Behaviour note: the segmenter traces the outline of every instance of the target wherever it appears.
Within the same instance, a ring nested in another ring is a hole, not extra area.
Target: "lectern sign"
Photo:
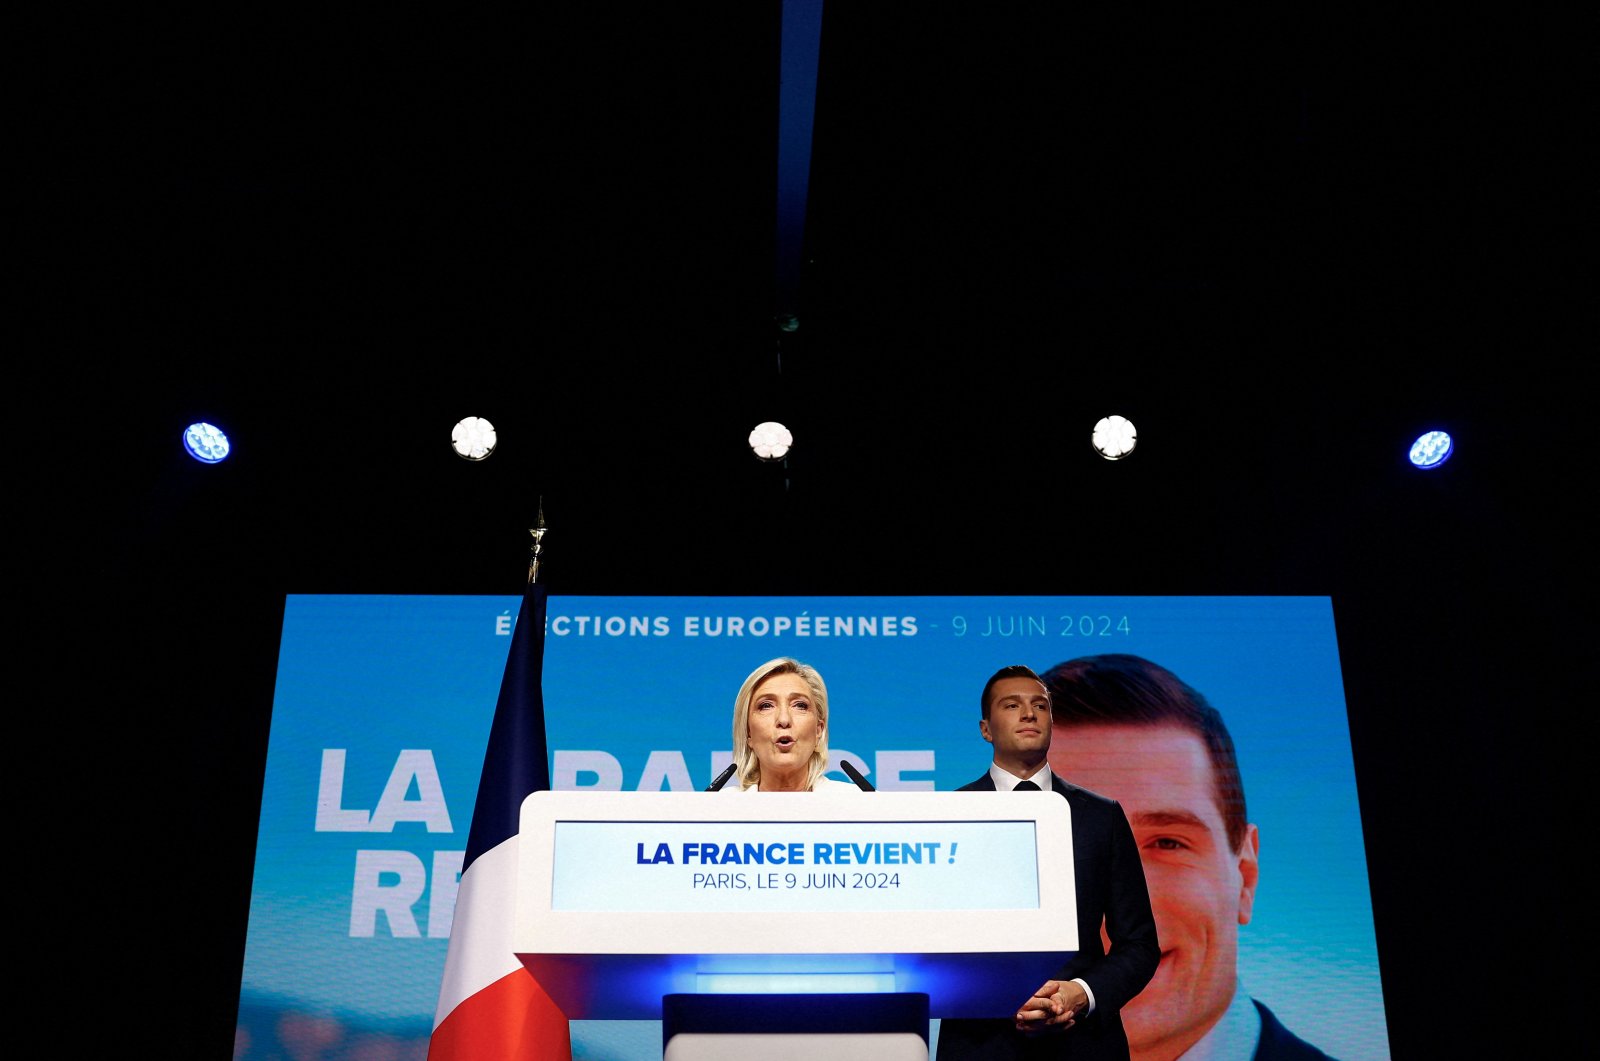
[[[768,820],[755,821],[556,821],[551,905],[554,909],[621,912],[744,911],[882,911],[1037,910],[1039,902],[1035,821]],[[847,795],[849,810],[867,814],[874,806]]]
[[[1051,793],[926,792],[715,793],[544,791],[529,796],[522,809],[515,951],[570,1017],[648,1019],[659,1016],[659,998],[667,993],[709,991],[711,977],[735,990],[762,990],[750,977],[786,982],[851,977],[852,989],[927,993],[934,1015],[1004,1015],[1078,949],[1069,803]]]

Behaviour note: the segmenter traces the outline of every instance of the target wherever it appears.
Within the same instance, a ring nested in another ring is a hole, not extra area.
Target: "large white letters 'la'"
[[[375,811],[343,807],[343,796],[346,756],[346,749],[323,749],[318,794],[315,830],[319,832],[393,832],[396,823],[403,821],[423,822],[430,833],[453,831],[437,769],[431,749],[403,749],[397,757]],[[419,795],[413,800],[405,798],[414,781]]]

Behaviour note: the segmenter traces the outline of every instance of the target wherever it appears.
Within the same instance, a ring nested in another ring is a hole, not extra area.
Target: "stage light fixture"
[[[764,461],[780,460],[788,453],[794,442],[792,433],[783,424],[773,421],[759,423],[751,432],[747,441],[756,457]]]
[[[1447,432],[1440,430],[1432,430],[1421,435],[1413,443],[1409,452],[1409,459],[1414,466],[1424,470],[1439,467],[1452,455],[1454,447],[1451,437]]]
[[[205,422],[195,422],[187,427],[183,434],[183,443],[186,450],[194,459],[209,464],[215,464],[225,459],[231,451],[231,444],[226,434],[212,424]]]
[[[493,453],[497,443],[497,434],[491,422],[480,417],[466,417],[456,423],[452,431],[451,439],[453,448],[457,454],[466,459],[476,461],[485,459]]]
[[[1094,427],[1091,441],[1096,452],[1102,457],[1108,460],[1119,460],[1131,454],[1138,442],[1135,428],[1131,421],[1119,415],[1110,415],[1099,420]]]

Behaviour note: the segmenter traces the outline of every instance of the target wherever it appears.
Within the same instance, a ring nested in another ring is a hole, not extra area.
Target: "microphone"
[[[724,786],[734,773],[736,769],[736,763],[730,763],[711,783],[704,791],[713,792],[720,790]]]
[[[841,759],[840,766],[844,773],[861,789],[868,792],[876,791],[874,786],[867,781],[857,768],[852,765],[849,761]]]

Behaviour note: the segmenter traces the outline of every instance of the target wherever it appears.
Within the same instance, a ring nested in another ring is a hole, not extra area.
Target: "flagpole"
[[[542,495],[539,501],[535,526],[529,529],[532,540],[530,547],[527,582],[530,586],[537,581],[538,577],[542,546],[542,540],[546,530],[546,526],[542,508]]]

